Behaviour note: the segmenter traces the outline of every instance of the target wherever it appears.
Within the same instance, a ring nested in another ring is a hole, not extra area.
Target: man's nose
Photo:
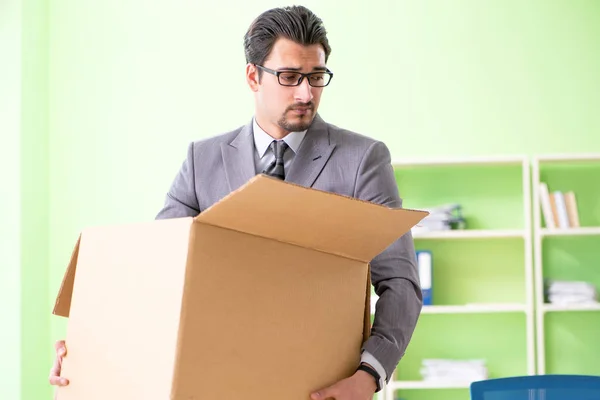
[[[307,78],[304,78],[300,84],[300,85],[296,87],[295,96],[295,100],[299,102],[306,103],[307,103],[313,100],[312,88],[309,84]]]

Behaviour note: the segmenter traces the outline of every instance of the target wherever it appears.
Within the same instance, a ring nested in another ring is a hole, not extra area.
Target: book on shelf
[[[539,190],[540,196],[540,205],[545,224],[548,229],[554,229],[559,228],[563,229],[580,227],[580,224],[575,193],[571,191],[564,192],[559,190],[550,191],[546,182],[540,182]]]
[[[420,250],[416,252],[417,265],[418,267],[419,276],[423,299],[423,305],[425,306],[432,305],[433,301],[432,300],[433,295],[432,278],[433,269],[432,260],[432,255],[431,251],[425,250]]]
[[[540,202],[541,208],[545,223],[547,228],[551,229],[556,228],[552,200],[549,194],[549,190],[547,185],[545,182],[541,182],[539,187],[540,197]]]
[[[569,228],[570,225],[567,212],[565,203],[564,194],[560,191],[554,191],[552,194],[554,198],[554,205],[556,209],[556,215],[559,228]]]
[[[564,194],[566,209],[568,216],[570,227],[579,227],[580,225],[579,217],[577,207],[576,199],[575,195],[573,191],[569,191]]]

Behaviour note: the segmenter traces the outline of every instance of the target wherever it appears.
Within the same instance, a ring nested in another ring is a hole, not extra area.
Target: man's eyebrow
[[[302,69],[303,68],[293,67],[281,67],[283,68],[279,68],[278,71],[301,71]],[[317,67],[313,67],[313,71],[325,71],[328,69],[324,66],[315,66]]]

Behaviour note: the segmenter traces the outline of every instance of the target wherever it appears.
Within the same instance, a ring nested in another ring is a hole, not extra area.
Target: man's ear
[[[254,92],[258,91],[259,81],[258,70],[254,64],[248,63],[246,66],[246,79],[248,84],[252,91],[254,91]]]

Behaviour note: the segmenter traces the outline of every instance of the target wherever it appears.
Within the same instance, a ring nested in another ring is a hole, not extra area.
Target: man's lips
[[[291,110],[297,112],[304,113],[310,110],[311,112],[313,108],[313,107],[308,106],[306,107],[295,107],[291,108]]]

